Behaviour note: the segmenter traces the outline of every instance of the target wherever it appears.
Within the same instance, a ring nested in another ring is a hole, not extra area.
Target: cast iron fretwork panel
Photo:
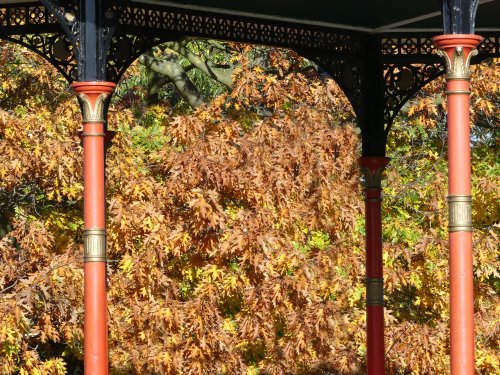
[[[155,46],[161,43],[162,40],[145,36],[131,35],[117,33],[114,38],[112,38],[110,47],[108,53],[108,57],[106,70],[107,80],[114,82],[118,82],[121,77],[126,70],[133,62],[137,58]]]
[[[70,83],[77,78],[77,67],[76,58],[73,47],[64,34],[60,33],[56,33],[54,34],[30,34],[11,37],[4,37],[5,40],[8,40],[21,45],[35,52],[51,63]]]
[[[340,58],[336,58],[330,54],[325,54],[313,55],[299,51],[297,51],[305,57],[316,63],[331,76],[343,91],[350,103],[355,113],[359,115],[362,109],[362,103],[361,80],[359,63],[357,59]]]
[[[75,54],[73,46],[66,37],[56,17],[44,6],[37,3],[22,5],[11,4],[0,8],[0,38],[19,44],[35,52],[47,60],[58,69],[65,78],[70,81],[76,78],[77,71]]]
[[[143,4],[138,5],[133,3],[123,13],[120,18],[120,26],[126,26],[129,33],[140,35],[146,34],[163,39],[166,32],[171,35],[200,37],[268,45],[297,49],[308,49],[334,52],[339,55],[353,55],[362,53],[361,32],[338,30],[323,27],[293,24],[268,20],[260,20],[252,18],[215,13],[209,13]]]
[[[384,114],[385,132],[388,133],[396,116],[407,101],[413,97],[421,88],[441,75],[445,73],[445,69],[444,64],[436,63],[427,63],[425,64],[389,64],[385,65],[385,71],[384,75],[385,85],[385,101]]]
[[[438,55],[431,36],[425,35],[401,35],[394,36],[381,37],[381,53],[384,64],[385,96],[385,105],[384,112],[385,130],[387,134],[393,122],[398,113],[407,101],[413,97],[421,88],[446,72],[443,61]],[[473,59],[472,63],[478,63],[487,57],[500,57],[500,37],[487,33],[478,47],[479,54]]]
[[[400,34],[396,36],[381,35],[381,53],[387,60],[391,59],[391,55],[394,60],[411,59],[413,63],[425,62],[429,61],[427,57],[431,56],[437,60],[440,58],[436,56],[437,50],[432,40],[432,35],[416,35]],[[486,58],[495,57],[500,57],[500,37],[489,33],[482,34],[483,40],[478,47],[478,55],[475,59],[476,63]]]
[[[22,5],[14,4],[10,4],[0,7],[0,36],[7,36],[17,34],[25,34],[56,31],[60,29],[57,19],[43,6],[38,3],[36,3]]]
[[[98,32],[100,57],[97,63],[103,79],[117,81],[131,62],[147,49],[159,43],[184,37],[201,37],[275,46],[295,49],[307,56],[322,56],[318,62],[326,67],[332,74],[335,61],[349,61],[349,65],[361,58],[366,52],[364,44],[366,33],[301,24],[296,24],[231,15],[190,10],[117,0],[101,0]],[[75,69],[75,65],[85,66],[86,60],[79,50],[81,44],[80,9],[84,1],[76,0],[41,0],[42,5],[38,2],[23,4],[8,4],[0,7],[0,37],[23,44],[48,59],[70,81],[76,79],[81,69]],[[436,56],[431,34],[409,35],[398,34],[396,37],[381,36],[382,42],[381,53],[385,64],[407,65],[441,63]],[[479,54],[475,62],[487,57],[500,56],[499,36],[485,35],[485,39],[478,48]],[[355,104],[356,90],[342,83],[342,77],[335,73],[334,77],[345,90],[348,97]],[[390,95],[394,100],[396,90],[393,85]],[[416,74],[416,82],[421,82],[421,74]],[[341,62],[343,72],[350,69]],[[347,76],[357,72],[355,67]],[[62,36],[66,36],[66,42],[61,42]]]
[[[381,40],[381,54],[386,56],[389,55],[395,56],[416,55],[422,56],[434,54],[436,49],[431,36],[398,36],[393,36],[391,37],[383,37]]]
[[[69,78],[73,79],[77,78],[81,81],[90,80],[106,80],[108,51],[111,47],[111,41],[122,10],[128,5],[128,1],[108,0],[100,0],[95,3],[90,3],[83,0],[41,0],[45,7],[57,20],[72,46],[76,60],[78,74]]]

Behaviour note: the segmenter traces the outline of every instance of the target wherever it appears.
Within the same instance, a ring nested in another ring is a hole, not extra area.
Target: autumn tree
[[[110,357],[112,371],[117,374],[248,374],[319,373],[364,374],[364,237],[363,216],[358,166],[359,138],[350,107],[335,83],[294,52],[269,48],[187,40],[162,46],[145,55],[131,68],[119,86],[110,113],[110,126],[116,133],[107,157]],[[78,373],[82,367],[82,153],[77,132],[81,120],[77,102],[53,69],[24,50],[3,44],[0,74],[4,83],[0,93],[0,215],[2,226],[0,274],[0,373]],[[387,173],[384,228],[385,266],[387,274],[388,368],[391,373],[435,374],[448,372],[446,210],[445,121],[442,82],[436,81],[406,107],[395,126],[388,146],[393,163]],[[490,374],[500,370],[494,347],[498,346],[498,323],[492,310],[499,307],[498,242],[499,208],[498,171],[498,60],[476,68],[473,99],[474,111],[473,161],[475,184],[474,216],[477,343],[477,366],[479,373]]]

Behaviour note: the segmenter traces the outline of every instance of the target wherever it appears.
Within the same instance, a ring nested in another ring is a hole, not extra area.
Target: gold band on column
[[[444,92],[448,95],[452,95],[461,94],[470,95],[471,93],[471,91],[469,90],[448,90]]]
[[[105,137],[106,135],[107,134],[102,132],[94,133],[89,133],[81,132],[80,135],[82,137]]]
[[[365,280],[366,284],[366,306],[384,306],[384,278],[368,278]]]
[[[364,184],[365,189],[380,189],[381,187],[382,175],[384,171],[385,167],[386,166],[382,166],[374,170],[371,168],[364,166],[363,165],[360,169],[365,179]]]
[[[106,251],[106,229],[85,229],[84,232],[84,262],[107,262]]]
[[[469,195],[448,195],[449,211],[449,232],[472,232],[473,227],[472,224],[472,197]]]

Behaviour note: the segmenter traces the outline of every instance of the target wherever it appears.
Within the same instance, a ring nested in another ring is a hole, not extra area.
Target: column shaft
[[[369,375],[383,375],[385,371],[384,315],[383,288],[383,264],[382,241],[382,214],[381,209],[382,195],[381,180],[382,172],[390,159],[383,157],[361,157],[360,164],[365,180],[365,219],[366,241],[366,267],[367,343],[367,367]]]
[[[107,315],[106,267],[105,196],[105,107],[115,85],[107,82],[79,82],[72,85],[78,96],[83,111],[83,129],[82,136],[83,140],[84,174],[84,335],[84,369],[86,375],[108,375],[108,338]]]
[[[469,107],[470,76],[469,67],[471,57],[477,52],[475,48],[482,38],[474,35],[466,35],[455,34],[445,35],[434,38],[437,47],[441,49],[440,54],[445,58],[447,70],[446,77],[447,82],[446,91],[448,102],[448,157],[449,179],[449,256],[450,278],[450,349],[451,375],[471,375],[475,374],[474,345],[474,312],[473,279],[471,182],[470,138]]]

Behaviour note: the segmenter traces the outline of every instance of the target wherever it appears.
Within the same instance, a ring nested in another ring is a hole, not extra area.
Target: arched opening
[[[317,72],[315,66],[291,51],[235,45],[240,70],[232,90],[204,94],[214,100],[188,112],[186,104],[165,106],[170,98],[168,89],[160,93],[158,102],[145,106],[139,102],[148,82],[136,65],[124,78],[110,112],[110,127],[117,132],[107,160],[108,185],[111,354],[112,365],[121,372],[175,372],[182,366],[199,366],[217,371],[259,370],[278,373],[299,368],[317,373],[321,368],[355,373],[361,371],[364,352],[357,350],[364,337],[350,337],[347,320],[363,327],[362,281],[358,276],[362,270],[363,246],[352,242],[351,233],[361,242],[362,231],[358,190],[357,133],[350,125],[353,113],[330,78]],[[12,273],[5,304],[32,293],[33,305],[19,317],[19,342],[32,348],[33,366],[66,364],[67,371],[81,368],[82,338],[79,328],[81,320],[81,261],[82,225],[81,150],[75,133],[79,126],[78,107],[61,81],[55,85],[52,77],[45,88],[32,87],[33,102],[26,101],[27,116],[13,108],[12,115],[21,118],[15,143],[19,149],[3,153],[4,158],[31,156],[22,163],[23,168],[36,169],[36,173],[25,173],[25,179],[43,183],[35,198],[46,202],[27,211],[13,210],[22,220],[2,242],[10,255],[22,249],[23,258],[15,258],[12,267],[25,274]],[[48,74],[56,74],[53,69],[29,56],[22,66]],[[50,110],[40,108],[44,101],[58,100]],[[5,163],[14,173],[17,164]],[[196,358],[196,350],[207,351]],[[142,81],[134,81],[136,71]]]
[[[1,338],[0,372],[11,373],[22,371],[33,373],[38,368],[55,374],[69,372],[81,366],[80,361],[82,337],[81,331],[82,307],[81,228],[81,206],[83,197],[81,151],[76,133],[79,127],[79,109],[67,87],[67,82],[57,69],[33,52],[12,43],[0,42],[0,72],[2,84],[0,91],[0,161],[0,215],[1,219],[0,246],[2,257],[0,268],[0,317],[2,328],[9,332],[9,338]]]
[[[401,366],[413,356],[421,358],[420,371],[424,373],[438,372],[438,368],[447,368],[447,342],[449,290],[448,285],[449,275],[447,233],[446,223],[448,218],[446,198],[448,184],[447,141],[448,135],[445,97],[442,89],[445,84],[443,76],[424,86],[416,95],[405,104],[395,120],[388,138],[388,156],[393,159],[387,170],[387,186],[384,190],[384,246],[391,260],[385,263],[387,278],[387,310],[392,322],[387,328],[387,359]],[[471,139],[473,179],[473,213],[475,261],[474,269],[475,299],[486,306],[495,306],[497,278],[493,273],[496,247],[495,224],[499,220],[498,210],[491,207],[498,206],[498,176],[491,172],[497,169],[498,152],[495,148],[498,141],[498,127],[490,126],[498,122],[498,108],[500,97],[495,87],[498,78],[499,60],[493,59],[474,66],[472,70],[471,117]],[[491,316],[483,312],[477,312],[476,337],[477,353],[484,353],[484,358],[495,350],[490,337]],[[488,373],[492,367],[490,361],[481,368]],[[426,358],[424,353],[434,353],[431,357]]]
[[[351,126],[353,115],[347,100],[327,74],[320,74],[315,65],[291,51],[258,46],[206,41],[191,41],[189,52],[204,60],[204,50],[217,49],[204,64],[210,67],[214,77],[220,74],[215,68],[232,72],[230,85],[213,82],[203,71],[196,72],[184,55],[165,45],[149,54],[159,80],[166,62],[186,70],[179,79],[189,79],[204,99],[204,103],[192,106],[170,87],[164,85],[148,103],[149,69],[143,58],[125,74],[116,92],[117,103],[110,110],[110,123],[117,123],[112,117],[128,112],[130,117],[116,136],[108,158],[108,193],[113,195],[108,221],[110,258],[117,260],[111,280],[112,319],[111,354],[122,371],[176,373],[180,368],[209,371],[281,373],[292,371],[315,373],[326,371],[362,372],[363,354],[355,349],[362,344],[363,335],[352,337],[348,332],[346,320],[363,328],[363,250],[358,165],[358,132]],[[127,302],[130,295],[134,295],[138,308]]]

